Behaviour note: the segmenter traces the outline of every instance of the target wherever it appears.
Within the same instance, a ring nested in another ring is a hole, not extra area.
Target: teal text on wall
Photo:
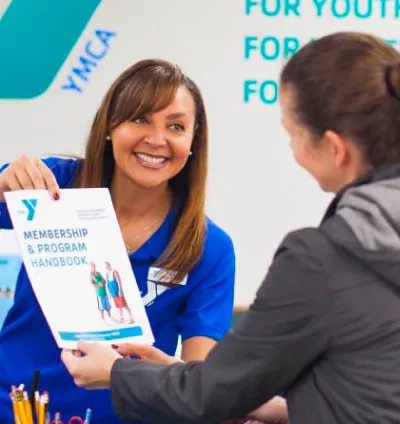
[[[102,0],[13,0],[0,20],[0,99],[31,99],[44,93],[49,87],[100,3]]]

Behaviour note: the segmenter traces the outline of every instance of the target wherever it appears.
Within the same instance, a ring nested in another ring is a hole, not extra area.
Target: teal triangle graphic
[[[48,89],[63,64],[101,1],[102,0],[13,0],[0,20],[0,99],[30,99],[41,95]]]

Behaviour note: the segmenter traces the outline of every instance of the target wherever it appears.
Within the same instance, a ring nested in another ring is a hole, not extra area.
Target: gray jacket
[[[304,229],[289,234],[282,243],[249,311],[240,324],[213,349],[206,361],[166,366],[141,361],[117,360],[112,370],[111,389],[115,411],[123,420],[143,420],[158,424],[212,424],[247,414],[277,394],[284,393],[288,403],[291,424],[399,424],[400,417],[400,167],[395,167],[378,174],[370,175],[339,193],[330,206],[320,227]]]

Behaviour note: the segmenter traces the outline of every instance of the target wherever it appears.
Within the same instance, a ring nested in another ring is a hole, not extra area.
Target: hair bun
[[[386,83],[389,93],[398,100],[400,100],[400,62],[398,62],[398,63],[386,66]]]

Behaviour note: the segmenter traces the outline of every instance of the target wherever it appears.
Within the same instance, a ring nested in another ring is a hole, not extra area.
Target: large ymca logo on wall
[[[42,0],[38,1],[28,0],[12,0],[0,21],[0,99],[31,99],[44,93],[49,87],[98,6],[102,0]]]

